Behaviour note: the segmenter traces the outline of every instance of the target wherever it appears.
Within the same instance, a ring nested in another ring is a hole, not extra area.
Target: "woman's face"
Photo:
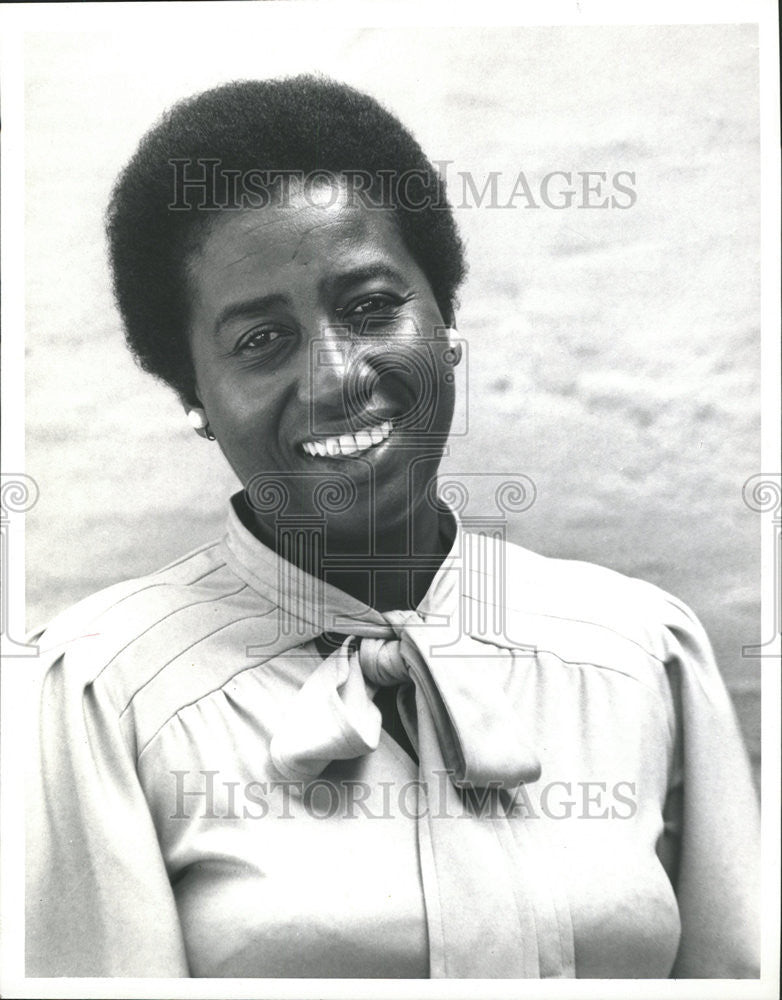
[[[426,487],[437,471],[454,410],[453,365],[456,357],[444,332],[444,323],[426,277],[408,251],[389,212],[349,203],[341,188],[326,187],[321,201],[293,190],[286,204],[219,214],[188,267],[192,301],[190,333],[197,394],[222,451],[245,487],[260,521],[270,527],[277,513],[292,518],[323,511],[323,481],[330,480],[348,499],[340,511],[332,493],[328,521],[330,538],[361,536],[374,521],[383,532],[402,525],[411,506],[427,516]],[[290,496],[286,507],[265,509],[261,498],[273,496],[264,487],[275,482]]]

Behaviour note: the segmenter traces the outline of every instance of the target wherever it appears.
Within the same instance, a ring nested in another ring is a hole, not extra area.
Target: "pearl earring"
[[[446,350],[444,357],[447,363],[455,366],[460,363],[462,356],[462,344],[458,341]],[[446,331],[449,342],[458,337],[458,331],[453,327],[449,327]]]
[[[190,424],[200,436],[206,437],[209,441],[214,441],[215,437],[210,428],[205,412],[202,408],[194,408],[188,410],[187,419]]]
[[[187,418],[191,426],[196,430],[204,430],[207,426],[208,422],[204,410],[199,408],[193,408],[188,411]]]

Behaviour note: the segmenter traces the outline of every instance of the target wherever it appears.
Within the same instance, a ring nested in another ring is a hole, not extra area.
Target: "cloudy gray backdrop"
[[[113,179],[153,120],[174,100],[228,79],[320,70],[374,94],[410,126],[432,159],[451,161],[452,200],[462,204],[460,172],[470,172],[481,187],[489,171],[499,171],[499,200],[504,203],[520,170],[534,186],[551,171],[634,171],[637,201],[630,209],[538,208],[456,207],[471,266],[457,323],[469,346],[469,434],[454,440],[446,470],[524,473],[537,486],[536,504],[510,522],[510,538],[545,554],[592,560],[656,582],[693,605],[711,636],[757,766],[759,747],[759,661],[742,658],[741,646],[759,641],[759,522],[742,502],[742,485],[759,467],[759,158],[756,30],[751,26],[452,28],[307,30],[303,18],[296,26],[200,35],[30,35],[26,49],[27,472],[40,484],[40,501],[27,518],[27,609],[30,628],[100,587],[156,568],[219,533],[227,497],[237,484],[215,447],[195,437],[172,393],[137,371],[124,350],[105,260],[101,219]]]

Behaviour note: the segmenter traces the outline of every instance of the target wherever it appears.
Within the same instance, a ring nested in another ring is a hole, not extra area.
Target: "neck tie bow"
[[[522,740],[517,716],[507,694],[512,657],[487,656],[487,645],[463,636],[456,651],[432,649],[433,628],[417,612],[387,612],[384,626],[355,621],[341,647],[318,666],[294,697],[286,715],[270,743],[271,760],[285,780],[307,782],[316,779],[332,760],[350,759],[376,750],[380,738],[381,716],[371,697],[379,687],[413,683],[419,732],[411,735],[423,759],[421,716],[425,714],[436,738],[432,748],[456,788],[501,788],[511,791],[523,783],[538,780],[541,767],[536,755]]]
[[[316,779],[330,762],[362,756],[378,748],[382,717],[371,696],[381,686],[412,685],[415,693],[415,731],[409,734],[420,758],[417,821],[420,867],[425,903],[432,978],[540,978],[573,968],[572,939],[555,914],[540,913],[527,890],[543,878],[539,848],[534,874],[523,865],[524,844],[538,832],[509,817],[507,792],[540,777],[540,761],[521,739],[518,707],[513,711],[513,654],[460,633],[455,646],[434,646],[432,637],[440,633],[417,612],[385,613],[384,624],[354,620],[345,631],[351,632],[339,649],[322,661],[295,695],[270,744],[271,760],[285,780],[306,784]],[[480,790],[478,809],[465,790]],[[556,973],[545,958],[556,953]],[[541,938],[544,925],[557,930]]]

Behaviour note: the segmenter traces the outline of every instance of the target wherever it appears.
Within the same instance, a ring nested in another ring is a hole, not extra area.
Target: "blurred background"
[[[342,26],[308,32],[299,19],[270,19],[265,31],[216,26],[211,34],[29,34],[26,47],[26,470],[40,485],[40,501],[27,516],[27,616],[30,629],[99,587],[150,571],[220,533],[228,495],[238,486],[216,447],[195,436],[173,394],[136,369],[124,347],[106,263],[101,221],[112,182],[148,126],[175,100],[226,80],[322,71],[377,96],[410,127],[432,159],[449,161],[450,194],[468,251],[470,274],[461,296],[458,329],[468,343],[467,434],[454,438],[445,471],[518,473],[534,481],[537,501],[508,525],[512,540],[545,554],[594,561],[655,582],[692,605],[708,629],[738,713],[758,777],[760,661],[742,657],[742,645],[759,643],[759,516],[742,503],[742,485],[759,467],[759,158],[756,30],[750,25],[392,29]],[[635,203],[629,208],[584,209],[580,191],[568,209],[549,209],[539,199],[540,180],[552,171],[607,173],[622,171],[634,172]],[[519,172],[524,172],[539,209],[516,197],[513,208],[478,207],[459,174],[470,173],[480,189],[491,171],[498,172],[498,204],[507,203]]]

